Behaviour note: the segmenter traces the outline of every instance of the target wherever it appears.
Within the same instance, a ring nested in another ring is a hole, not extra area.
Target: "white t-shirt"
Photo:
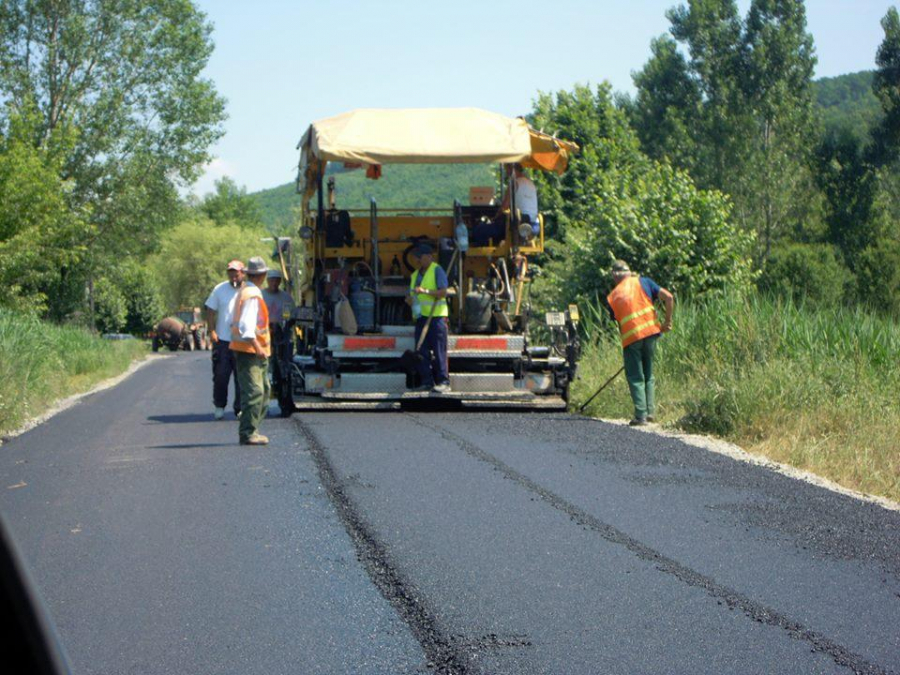
[[[528,215],[531,219],[532,223],[536,223],[538,216],[538,202],[536,188],[531,179],[525,176],[518,176],[516,181],[515,204],[517,209],[524,215]]]
[[[241,315],[238,319],[238,330],[240,335],[243,340],[252,340],[256,335],[260,297],[245,299],[242,305]],[[248,281],[244,286],[255,289],[255,285]]]
[[[217,285],[213,290],[205,303],[208,308],[217,312],[217,320],[215,330],[220,340],[227,342],[231,342],[231,326],[233,319],[233,314],[236,300],[239,289],[234,288],[230,282],[226,281]]]

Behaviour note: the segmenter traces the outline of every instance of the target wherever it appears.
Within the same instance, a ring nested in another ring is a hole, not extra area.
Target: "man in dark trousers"
[[[212,356],[214,417],[218,420],[223,418],[227,404],[228,383],[234,377],[234,413],[239,416],[241,408],[240,393],[233,352],[230,348],[231,327],[236,299],[244,280],[244,264],[239,260],[233,260],[227,264],[228,280],[216,285],[205,303],[207,310],[207,320],[213,345]]]
[[[420,244],[415,252],[418,258],[418,269],[411,275],[409,299],[416,322],[415,339],[417,344],[428,323],[428,331],[418,353],[422,356],[418,365],[420,380],[419,390],[431,390],[435,393],[446,393],[450,391],[450,385],[448,369],[448,324],[449,308],[446,298],[449,284],[446,273],[434,260],[433,248],[427,244]],[[429,325],[428,318],[432,317]]]
[[[633,274],[626,262],[617,259],[612,266],[612,275],[615,286],[607,298],[608,309],[619,325],[622,344],[625,372],[635,409],[634,418],[629,423],[633,426],[641,426],[654,421],[655,407],[655,379],[653,373],[653,362],[657,340],[660,334],[671,330],[674,308],[674,296],[651,279]],[[659,297],[665,305],[665,321],[660,324],[654,304]]]

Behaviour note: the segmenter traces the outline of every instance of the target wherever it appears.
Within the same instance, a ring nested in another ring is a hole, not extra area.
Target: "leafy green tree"
[[[864,276],[870,273],[860,269],[864,251],[866,263],[871,271],[871,261],[878,259],[889,265],[896,259],[880,244],[886,239],[891,241],[900,238],[890,215],[900,213],[897,198],[897,163],[900,156],[900,16],[895,8],[890,8],[881,22],[885,35],[877,53],[878,69],[873,78],[873,89],[882,106],[883,118],[873,129],[868,141],[844,130],[826,135],[819,146],[817,179],[826,199],[827,240],[839,247],[846,263],[854,272],[862,273],[860,289],[869,288]],[[881,273],[889,279],[896,275],[893,269],[883,269]],[[861,300],[867,301],[868,291],[861,290]]]
[[[672,37],[654,40],[650,62],[634,77],[638,93],[630,113],[646,151],[654,158],[668,160],[691,173],[701,187],[723,190],[733,198],[733,217],[746,229],[758,233],[758,259],[766,260],[774,242],[807,219],[818,215],[820,209],[810,168],[816,124],[811,84],[815,60],[812,38],[806,30],[805,8],[802,0],[752,0],[745,22],[741,20],[734,0],[693,0],[668,12]],[[686,46],[688,59],[679,52],[678,44]]]
[[[754,279],[748,255],[753,235],[739,231],[729,220],[730,204],[720,192],[698,190],[687,173],[647,158],[637,148],[637,137],[628,125],[623,112],[614,106],[608,85],[593,91],[584,87],[552,97],[545,94],[537,103],[533,119],[538,126],[556,130],[561,137],[577,139],[583,150],[571,160],[567,183],[562,178],[540,177],[542,201],[553,205],[565,224],[561,242],[552,247],[552,257],[539,287],[544,296],[556,302],[589,299],[609,291],[611,263],[617,258],[624,258],[639,272],[649,275],[676,292],[690,296],[726,287],[746,288]]]
[[[95,322],[97,330],[102,333],[118,333],[125,327],[128,313],[127,300],[115,281],[107,277],[100,277],[96,282],[94,295],[95,301]]]
[[[105,261],[127,255],[145,255],[157,245],[160,232],[177,222],[179,200],[173,183],[190,184],[208,157],[208,148],[221,134],[225,108],[212,83],[201,76],[212,49],[211,26],[190,0],[5,0],[0,6],[0,98],[8,102],[8,110],[0,112],[0,127],[8,122],[9,116],[35,107],[40,115],[31,140],[35,148],[45,147],[62,155],[61,177],[72,187],[66,198],[74,212],[84,215],[92,225],[79,268],[60,278],[57,284],[87,282],[87,288],[93,288],[93,270],[102,268]],[[54,148],[54,141],[61,136],[74,140],[68,147]],[[74,297],[78,293],[60,292],[57,297]]]
[[[691,75],[687,61],[672,38],[665,35],[651,41],[651,57],[644,69],[633,76],[637,91],[636,100],[629,110],[633,125],[640,139],[642,149],[650,156],[659,159],[666,159],[694,174],[698,173],[696,139],[691,127],[701,111],[702,95],[697,82]]]
[[[160,252],[151,260],[168,312],[183,306],[202,306],[214,286],[226,279],[225,268],[228,262],[233,259],[245,260],[254,255],[265,256],[269,251],[271,245],[260,240],[268,234],[263,230],[252,230],[232,224],[218,226],[206,218],[196,217],[184,221],[164,235]]]
[[[242,227],[255,228],[262,228],[262,214],[258,201],[247,194],[246,187],[238,186],[230,177],[223,177],[215,182],[215,192],[205,195],[199,206],[199,211],[217,225],[234,224]]]
[[[873,79],[873,90],[881,105],[883,117],[872,133],[872,142],[869,153],[871,162],[876,166],[880,167],[890,164],[896,159],[900,145],[900,15],[895,7],[890,7],[880,23],[885,35],[877,51],[876,58],[877,69]]]
[[[164,315],[165,309],[160,288],[156,276],[152,270],[145,266],[129,262],[121,269],[119,286],[125,300],[126,314],[123,331],[134,334],[144,334],[150,331],[158,320]]]
[[[5,133],[0,134],[0,259],[0,284],[4,288],[0,304],[43,313],[52,299],[50,289],[61,273],[79,259],[84,249],[82,239],[90,232],[86,221],[69,208],[67,201],[69,186],[59,178],[59,158],[41,148],[35,148],[31,142],[33,116],[16,116],[8,118]]]
[[[535,127],[551,131],[559,136],[578,143],[582,150],[570,163],[567,171],[561,176],[548,172],[537,172],[534,177],[540,196],[540,208],[546,219],[545,234],[551,238],[563,239],[574,215],[572,205],[585,202],[584,186],[594,171],[610,169],[614,166],[625,166],[646,161],[640,150],[639,142],[623,112],[612,105],[612,88],[607,82],[598,86],[596,91],[584,85],[576,86],[571,92],[561,91],[554,95],[542,93],[535,103],[530,120]]]

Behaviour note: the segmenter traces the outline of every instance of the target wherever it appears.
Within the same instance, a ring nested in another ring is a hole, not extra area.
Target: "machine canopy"
[[[567,166],[569,154],[578,150],[578,145],[534,130],[523,118],[512,118],[475,108],[438,108],[434,109],[360,109],[314,122],[305,133],[298,146],[301,150],[297,190],[304,195],[304,203],[315,193],[318,180],[324,173],[327,161],[372,166],[396,163],[421,164],[460,163],[520,163],[526,167],[563,173]]]

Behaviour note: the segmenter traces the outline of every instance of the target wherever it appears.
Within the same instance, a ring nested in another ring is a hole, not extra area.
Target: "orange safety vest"
[[[643,289],[637,276],[631,276],[620,282],[608,296],[607,299],[619,324],[623,349],[638,340],[661,333],[660,325],[653,302]]]
[[[247,300],[258,299],[258,306],[256,336],[267,357],[271,354],[269,342],[269,318],[267,306],[258,287],[254,286],[245,286],[240,292],[235,304],[233,321],[231,325],[232,339],[230,343],[230,349],[235,351],[256,354],[251,342],[242,338],[238,327],[244,302]]]

